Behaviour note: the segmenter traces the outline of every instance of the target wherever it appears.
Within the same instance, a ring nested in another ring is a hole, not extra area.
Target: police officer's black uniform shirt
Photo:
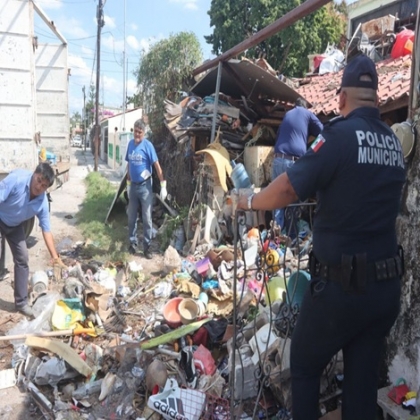
[[[397,251],[395,223],[399,208],[402,187],[405,180],[404,161],[400,142],[389,127],[381,122],[379,109],[371,107],[362,107],[353,111],[345,118],[340,118],[326,126],[306,154],[287,171],[291,183],[300,200],[304,200],[317,195],[317,207],[313,229],[313,249],[318,260],[325,264],[333,265],[340,264],[342,254],[353,255],[366,252],[368,261],[375,261],[395,256]]]

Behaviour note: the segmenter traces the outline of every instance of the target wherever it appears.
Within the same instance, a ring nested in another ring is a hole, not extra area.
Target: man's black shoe
[[[149,259],[153,259],[153,257],[152,253],[148,250],[147,249],[144,253],[145,258],[151,260]]]
[[[135,244],[131,244],[128,251],[131,255],[134,255],[137,251],[137,246]]]

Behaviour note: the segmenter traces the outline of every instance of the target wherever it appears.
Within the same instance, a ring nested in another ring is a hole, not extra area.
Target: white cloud
[[[124,48],[124,44],[123,40],[115,40],[112,34],[106,34],[108,35],[102,37],[102,45],[115,53],[119,53],[123,52]]]
[[[87,64],[80,56],[74,55],[69,53],[68,58],[68,66],[71,70],[71,75],[69,79],[69,115],[72,115],[75,111],[82,112],[83,106],[83,96],[82,87],[85,86],[86,90],[86,97],[87,97],[92,76],[92,66]]]
[[[192,10],[197,10],[198,8],[198,3],[197,5],[198,0],[168,0],[172,3],[176,3],[179,4],[184,8]]]
[[[138,27],[139,26],[133,23],[132,23],[129,25],[130,27],[133,31],[137,31]]]
[[[129,35],[126,40],[127,44],[132,48],[137,51],[139,50],[139,45],[140,45],[135,36],[131,35]]]
[[[60,31],[62,33],[67,37],[71,39],[74,38],[84,38],[90,35],[83,27],[82,22],[74,18],[59,18],[56,22],[56,26]]]
[[[137,81],[134,79],[128,79],[127,82],[127,95],[130,96],[137,92]]]
[[[62,5],[61,0],[35,0],[35,4],[36,2],[40,7],[42,9],[46,9],[44,10],[51,9],[58,9],[62,7]]]
[[[115,19],[107,15],[104,15],[105,26],[109,29],[114,29],[116,28]]]

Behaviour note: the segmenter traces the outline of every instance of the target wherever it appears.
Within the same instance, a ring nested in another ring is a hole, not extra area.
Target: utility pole
[[[126,88],[126,0],[124,0],[124,38],[123,59],[123,106],[122,123],[122,127],[124,131],[127,131],[125,125],[126,102],[126,92],[125,94]]]
[[[99,100],[100,78],[100,62],[101,30],[104,25],[103,8],[103,0],[99,0],[99,3],[97,9],[97,51],[96,66],[97,64],[96,73],[96,79],[95,112],[95,134],[94,145],[95,149],[94,162],[94,170],[97,171],[98,169],[98,158],[100,147],[100,135],[99,112]]]
[[[86,100],[85,87],[84,85],[82,89],[83,95],[83,100],[84,104],[83,109],[83,119],[82,117],[83,125],[83,130],[84,146],[84,150],[86,153],[86,135],[87,131],[86,116]]]

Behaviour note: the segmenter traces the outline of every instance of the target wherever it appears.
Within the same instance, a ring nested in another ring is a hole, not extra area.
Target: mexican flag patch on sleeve
[[[319,134],[312,144],[311,147],[312,151],[316,153],[322,146],[326,141],[324,137],[320,134]]]

